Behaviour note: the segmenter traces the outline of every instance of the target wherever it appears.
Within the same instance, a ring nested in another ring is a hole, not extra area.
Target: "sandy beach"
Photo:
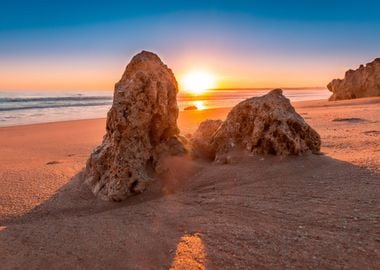
[[[286,158],[267,156],[249,157],[239,160],[236,164],[220,165],[181,158],[170,160],[173,168],[172,177],[153,183],[147,192],[120,203],[103,202],[93,196],[86,186],[81,184],[80,173],[93,148],[100,143],[105,132],[105,119],[81,120],[0,128],[0,269],[106,269],[180,269],[282,269],[287,268],[310,269],[380,269],[380,98],[366,98],[349,101],[306,101],[293,103],[297,111],[322,137],[322,155],[310,155]],[[204,119],[225,119],[229,108],[181,112],[178,123],[183,135],[193,132]]]

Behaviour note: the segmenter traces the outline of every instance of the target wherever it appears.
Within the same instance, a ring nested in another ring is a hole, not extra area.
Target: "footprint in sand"
[[[353,123],[364,122],[368,121],[366,119],[358,118],[336,118],[331,121],[336,122],[348,122]]]
[[[380,131],[376,130],[371,130],[363,132],[363,134],[371,136],[376,136],[380,135]]]
[[[45,164],[47,165],[53,165],[63,163],[59,161],[50,161]]]

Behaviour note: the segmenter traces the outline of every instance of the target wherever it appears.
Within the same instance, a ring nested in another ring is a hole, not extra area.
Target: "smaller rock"
[[[263,96],[250,98],[236,105],[230,112],[224,122],[217,120],[208,120],[201,123],[191,142],[191,148],[194,157],[201,157],[213,160],[219,163],[233,163],[237,156],[237,153],[260,154],[268,154],[285,156],[288,155],[298,155],[309,152],[315,153],[319,153],[321,142],[319,134],[307,124],[304,120],[295,110],[288,99],[283,95],[281,89],[276,89]]]
[[[190,141],[192,157],[197,158],[213,159],[215,154],[215,149],[211,146],[211,141],[216,132],[224,122],[221,120],[207,120],[202,122],[192,137]]]
[[[185,111],[190,110],[198,110],[197,106],[193,105],[194,106],[189,106],[184,108]]]

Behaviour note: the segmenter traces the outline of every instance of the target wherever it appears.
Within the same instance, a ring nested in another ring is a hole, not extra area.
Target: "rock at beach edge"
[[[328,84],[327,88],[333,93],[329,100],[331,101],[360,98],[380,96],[380,58],[376,58],[373,62],[367,64],[366,66],[362,65],[356,70],[350,70],[346,72],[344,79],[335,79]]]
[[[186,151],[179,138],[179,130],[177,126],[178,108],[176,98],[178,89],[176,80],[172,72],[160,59],[155,53],[143,51],[134,57],[128,65],[121,79],[115,86],[113,104],[107,116],[106,132],[102,144],[95,149],[88,160],[84,173],[85,182],[90,186],[94,194],[105,200],[120,201],[145,190],[161,160],[166,156],[182,154]]]
[[[281,89],[276,89],[263,96],[250,98],[238,104],[232,109],[223,123],[217,122],[212,123],[210,122],[201,123],[200,127],[195,134],[199,134],[192,141],[192,151],[198,155],[203,154],[203,157],[214,160],[221,163],[228,163],[230,153],[237,151],[241,151],[252,154],[293,155],[298,155],[309,152],[316,153],[320,152],[321,140],[319,134],[304,121],[304,120],[295,110],[288,99],[283,95]],[[205,127],[209,127],[207,132],[203,135],[203,131]]]

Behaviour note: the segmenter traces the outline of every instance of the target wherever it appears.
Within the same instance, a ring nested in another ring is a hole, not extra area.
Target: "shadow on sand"
[[[264,268],[375,268],[380,266],[380,174],[325,156],[309,155],[300,157],[247,157],[235,164],[221,165],[180,160],[175,161],[171,178],[154,182],[147,192],[121,203],[104,202],[95,198],[81,180],[81,174],[77,175],[51,198],[24,215],[3,221],[0,228],[0,259],[3,269],[168,269],[241,269]]]

